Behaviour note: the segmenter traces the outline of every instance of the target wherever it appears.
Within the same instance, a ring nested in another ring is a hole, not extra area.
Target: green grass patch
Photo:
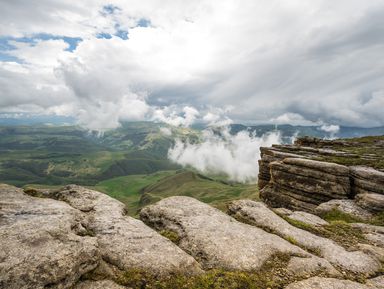
[[[295,280],[287,271],[287,265],[291,256],[284,254],[277,254],[267,260],[258,272],[228,271],[220,269],[209,270],[200,275],[195,276],[175,275],[166,277],[168,278],[159,279],[143,271],[137,270],[126,271],[115,281],[120,284],[132,288],[180,289],[220,289],[224,288],[231,289],[250,289],[269,288],[273,289],[282,288]]]

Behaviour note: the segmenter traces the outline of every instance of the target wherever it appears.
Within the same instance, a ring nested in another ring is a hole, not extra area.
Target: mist
[[[249,131],[241,131],[234,135],[230,135],[229,128],[223,128],[218,135],[211,130],[205,130],[203,133],[203,138],[201,142],[197,143],[186,142],[176,139],[174,146],[169,149],[168,156],[170,160],[185,167],[192,167],[203,173],[214,174],[225,174],[230,180],[243,183],[256,183],[259,170],[258,161],[260,158],[260,146],[270,146],[273,144],[280,144],[282,141],[280,132],[276,131],[259,136]]]

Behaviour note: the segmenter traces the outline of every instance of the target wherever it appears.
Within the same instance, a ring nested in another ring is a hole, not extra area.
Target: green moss
[[[266,288],[282,288],[286,285],[294,281],[294,277],[289,274],[286,268],[291,256],[286,254],[276,254],[264,263],[258,272],[229,271],[218,269],[210,270],[200,275],[195,276],[177,275],[172,275],[165,278],[158,278],[146,272],[138,270],[131,270],[124,273],[115,281],[119,284],[133,288],[145,288],[168,289],[219,289],[223,288],[234,289],[247,288],[251,289]]]
[[[180,240],[180,236],[175,232],[170,230],[163,230],[159,232],[161,235],[167,238],[173,242],[173,243],[178,244]]]
[[[382,212],[374,216],[372,220],[371,219],[370,224],[380,226],[384,226],[384,212]]]
[[[332,210],[320,216],[324,219],[329,222],[337,221],[341,221],[346,223],[350,223],[363,222],[363,220],[359,218],[355,217],[351,215],[340,211],[336,209],[332,209]]]

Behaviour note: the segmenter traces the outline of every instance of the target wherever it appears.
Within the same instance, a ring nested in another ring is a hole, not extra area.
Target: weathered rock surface
[[[97,241],[94,237],[84,236],[86,222],[81,212],[63,202],[47,199],[34,198],[24,194],[22,190],[11,186],[0,185],[0,288],[67,288],[74,284],[81,275],[93,269],[98,265],[99,253]]]
[[[232,270],[257,270],[270,258],[275,254],[283,253],[303,259],[314,264],[311,258],[318,259],[318,267],[324,270],[332,271],[332,266],[327,262],[309,254],[298,247],[273,234],[268,233],[258,228],[245,224],[239,222],[218,210],[196,200],[188,197],[172,197],[164,199],[153,205],[143,208],[140,214],[140,218],[146,223],[158,230],[169,230],[177,233],[180,239],[179,246],[196,258],[206,268],[220,268]],[[300,265],[296,263],[291,268],[300,268]]]
[[[371,287],[373,287],[377,289],[384,289],[384,275],[383,275],[367,280],[366,284]]]
[[[315,213],[318,214],[324,214],[332,211],[333,210],[337,210],[363,220],[370,220],[373,216],[373,214],[357,205],[357,203],[353,200],[332,200],[321,204],[314,209]]]
[[[260,202],[256,202],[249,200],[233,201],[229,206],[229,211],[233,216],[237,218],[264,229],[275,233],[287,239],[294,240],[295,244],[312,251],[318,251],[322,257],[329,261],[333,265],[337,268],[353,273],[362,274],[368,276],[373,274],[379,270],[381,265],[378,260],[360,251],[349,252],[331,240],[317,236],[309,232],[293,226],[277,215],[264,204]]]
[[[301,210],[312,213],[318,205],[336,199],[355,199],[358,206],[368,213],[361,213],[364,219],[369,218],[369,213],[379,213],[384,211],[384,170],[380,171],[367,166],[349,166],[333,163],[332,160],[348,164],[354,158],[360,163],[367,162],[371,165],[373,160],[381,160],[380,152],[384,147],[382,143],[369,144],[378,148],[379,153],[375,154],[369,153],[358,154],[335,150],[331,147],[341,147],[355,146],[361,148],[366,143],[357,141],[353,142],[340,140],[330,141],[311,138],[300,138],[292,145],[274,145],[270,148],[261,148],[261,159],[259,163],[259,186],[261,199],[272,207],[284,207],[294,210]],[[370,152],[375,151],[372,147]]]
[[[71,185],[56,193],[55,197],[60,200],[64,200],[77,209],[83,211],[88,212],[89,222],[89,227],[94,233],[98,241],[102,259],[112,266],[112,269],[117,269],[121,271],[132,269],[132,268],[146,270],[156,275],[167,275],[171,273],[181,273],[196,274],[201,272],[199,264],[192,258],[166,238],[160,235],[140,221],[126,215],[124,204],[104,194],[78,186]]]
[[[110,280],[104,280],[96,281],[86,280],[88,281],[84,281],[77,284],[73,289],[127,289],[127,288],[118,284]]]
[[[369,193],[384,194],[384,172],[378,171],[374,169],[369,167],[359,166],[351,166],[350,169],[351,176],[353,177],[354,188],[355,194],[365,193]]]
[[[156,276],[161,276],[176,273],[187,274],[198,274],[202,272],[199,264],[190,256],[166,238],[160,235],[140,221],[125,215],[124,205],[104,194],[77,186],[69,186],[64,189],[44,195],[56,199],[31,197],[18,188],[0,185],[0,288],[68,288],[76,284],[80,277],[95,270],[98,276],[114,278],[123,272],[131,270],[142,270]]]
[[[299,211],[295,211],[290,214],[287,215],[288,218],[313,226],[323,226],[329,224],[329,223],[318,216],[305,212]]]
[[[309,211],[313,211],[314,207],[324,202],[334,199],[343,199],[347,198],[350,191],[349,171],[348,167],[330,163],[298,158],[286,158],[281,161],[269,163],[271,178],[269,184],[261,190],[260,196],[266,202],[272,206],[284,206],[291,209]]]
[[[293,283],[287,286],[286,289],[373,289],[374,287],[367,285],[347,280],[343,280],[332,278],[313,277],[308,279],[301,281]]]
[[[358,205],[363,208],[372,212],[378,212],[376,213],[383,212],[384,210],[384,196],[383,194],[371,193],[361,193],[363,194],[359,194],[355,197],[357,205]]]

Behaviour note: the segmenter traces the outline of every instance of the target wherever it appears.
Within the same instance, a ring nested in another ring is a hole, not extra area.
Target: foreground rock
[[[196,274],[201,272],[200,266],[194,259],[179,248],[166,238],[160,235],[140,221],[126,215],[124,204],[104,194],[78,186],[71,185],[56,193],[54,197],[68,203],[73,207],[81,211],[87,212],[89,220],[89,228],[97,238],[98,244],[102,258],[110,268],[107,272],[123,272],[133,268],[151,272],[153,274],[159,276],[169,275],[171,273]]]
[[[177,234],[179,239],[179,246],[197,259],[206,269],[215,268],[221,268],[229,270],[243,270],[248,271],[260,269],[266,261],[276,254],[284,254],[298,258],[292,258],[288,267],[297,272],[303,273],[306,267],[311,271],[322,270],[337,274],[336,270],[326,261],[310,254],[279,237],[252,226],[241,223],[218,210],[189,197],[171,197],[162,200],[155,204],[142,209],[140,217],[144,222],[158,230],[164,230],[171,231]]]
[[[328,222],[315,215],[305,212],[299,211],[295,211],[287,215],[290,219],[298,221],[306,224],[312,226],[323,226],[329,224]]]
[[[59,191],[46,193],[44,198],[31,197],[16,187],[0,185],[0,288],[69,288],[75,285],[82,276],[89,276],[97,278],[117,279],[120,275],[133,270],[144,271],[155,277],[167,276],[180,273],[186,275],[202,273],[200,266],[195,260],[166,238],[160,235],[140,221],[125,215],[124,205],[104,194],[77,186],[69,186]],[[85,288],[98,288],[100,283],[87,284]]]
[[[84,236],[86,222],[82,213],[65,203],[49,199],[34,198],[24,194],[22,190],[11,186],[0,185],[0,288],[67,288],[74,284],[82,275],[94,269],[98,264],[100,255],[96,238]]]
[[[229,211],[233,216],[237,218],[264,229],[275,233],[287,239],[291,240],[303,248],[312,251],[317,252],[337,268],[339,268],[343,271],[347,271],[353,274],[361,274],[365,276],[369,276],[379,271],[381,266],[378,260],[360,251],[349,252],[339,245],[328,239],[317,236],[311,233],[295,227],[291,225],[283,219],[277,215],[271,210],[267,208],[265,204],[248,200],[233,201],[229,206]]]
[[[76,285],[73,289],[126,289],[126,287],[119,285],[114,282],[110,280],[104,280],[96,281],[86,280],[88,281],[81,282]]]
[[[351,281],[347,280],[341,280],[333,278],[312,277],[308,279],[291,284],[286,287],[286,289],[374,289],[377,287],[374,287]]]

